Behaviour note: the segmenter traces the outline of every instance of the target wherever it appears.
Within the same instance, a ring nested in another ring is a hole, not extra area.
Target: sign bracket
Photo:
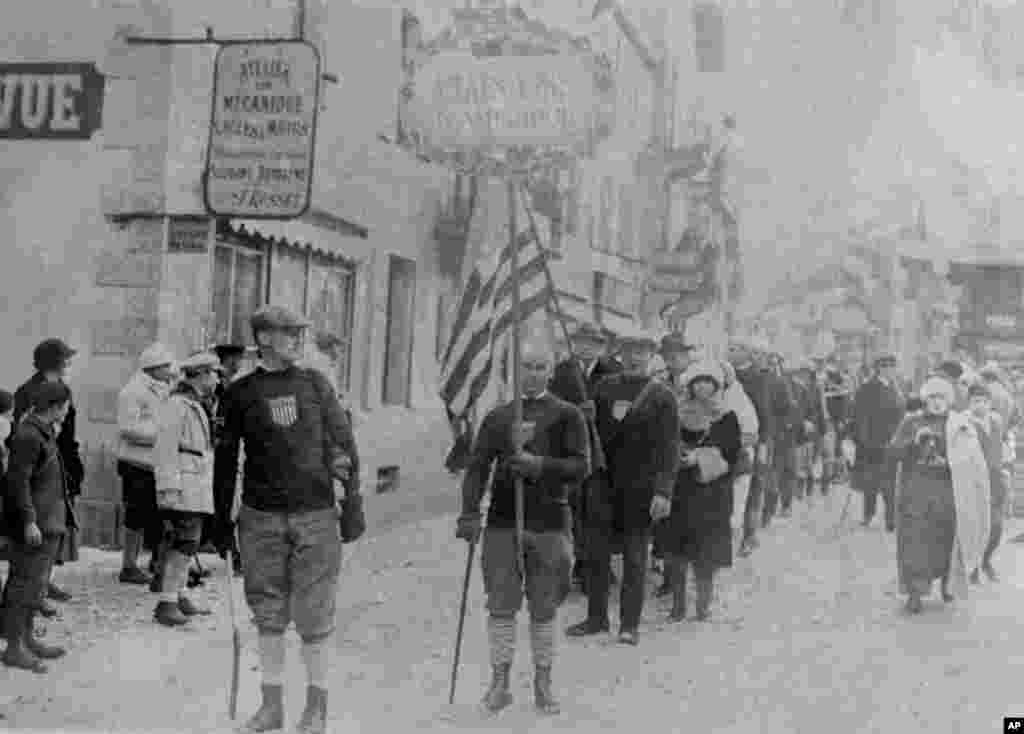
[[[215,45],[222,46],[246,43],[254,41],[265,41],[273,43],[296,42],[301,42],[305,40],[302,36],[273,38],[229,39],[215,37],[212,27],[206,27],[206,36],[202,38],[188,38],[129,36],[122,38],[123,42],[128,45],[143,45],[166,46],[189,45]],[[333,84],[340,84],[340,76],[329,72],[325,72],[320,75],[320,80]]]

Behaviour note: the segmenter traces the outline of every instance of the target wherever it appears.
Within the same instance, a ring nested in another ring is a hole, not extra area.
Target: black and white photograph
[[[1024,731],[1024,54],[1024,1],[1007,0],[3,0],[0,4],[0,625],[0,731],[79,734],[638,731],[672,734],[955,734]]]

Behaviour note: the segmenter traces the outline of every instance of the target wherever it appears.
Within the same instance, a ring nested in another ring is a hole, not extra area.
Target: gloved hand
[[[366,525],[362,502],[362,494],[351,494],[339,501],[340,515],[339,521],[341,538],[343,543],[350,543],[356,541],[365,533]]]
[[[463,514],[458,517],[455,537],[469,542],[476,542],[480,535],[482,528],[482,520],[480,514]]]
[[[525,451],[521,451],[507,460],[507,464],[514,475],[530,479],[536,479],[540,477],[543,467],[543,457],[535,455]]]

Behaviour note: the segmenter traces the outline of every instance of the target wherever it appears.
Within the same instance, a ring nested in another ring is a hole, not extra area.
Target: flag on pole
[[[507,245],[473,270],[469,276],[459,302],[450,338],[442,361],[440,394],[455,435],[455,443],[444,464],[452,472],[462,470],[470,449],[477,422],[491,406],[481,399],[507,377],[503,358],[507,343],[505,338],[514,321],[511,312],[514,278],[518,278],[520,293],[520,323],[529,321],[534,315],[547,309],[552,297],[551,281],[547,276],[547,253],[527,229],[516,238],[519,262],[518,274],[511,271],[512,244]]]

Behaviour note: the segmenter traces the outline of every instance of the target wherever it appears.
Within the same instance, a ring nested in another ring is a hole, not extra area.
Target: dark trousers
[[[9,609],[15,607],[35,611],[39,609],[45,598],[51,572],[61,541],[62,535],[44,535],[42,544],[34,547],[22,542],[13,543],[10,547],[9,575],[3,592],[4,604]]]
[[[744,519],[744,540],[753,539],[762,523],[763,514],[767,496],[772,485],[773,475],[773,447],[769,443],[767,451],[767,458],[765,462],[761,462],[756,451],[749,492],[747,498]]]
[[[627,532],[622,539],[623,571],[620,594],[620,607],[621,627],[624,631],[638,629],[644,603],[646,573],[651,536],[650,529]],[[588,567],[588,618],[593,621],[603,623],[608,620],[610,577],[610,567],[613,545],[612,532],[591,533],[592,542]]]
[[[895,527],[894,470],[890,463],[884,459],[879,460],[873,457],[860,463],[858,474],[858,487],[864,494],[863,521],[868,524],[876,515],[878,495],[882,494],[885,505],[885,517],[886,527],[891,529]]]

